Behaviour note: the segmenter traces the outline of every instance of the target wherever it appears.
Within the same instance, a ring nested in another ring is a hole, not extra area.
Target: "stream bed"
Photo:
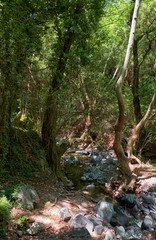
[[[91,196],[94,200],[98,201],[95,211],[98,218],[100,217],[112,227],[113,227],[116,234],[116,239],[122,239],[155,240],[156,221],[156,192],[149,190],[143,192],[139,198],[133,193],[124,194],[115,199],[110,198],[104,190],[105,186],[109,183],[112,178],[116,178],[119,174],[118,167],[118,163],[112,150],[102,150],[97,148],[93,149],[74,151],[69,149],[67,153],[63,155],[61,163],[64,168],[65,173],[68,178],[73,184],[71,191],[73,191],[81,189]],[[80,216],[76,218],[84,218]],[[108,238],[113,240],[115,238]],[[85,216],[85,222],[87,217]]]

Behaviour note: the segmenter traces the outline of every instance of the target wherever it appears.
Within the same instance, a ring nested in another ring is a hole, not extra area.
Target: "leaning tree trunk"
[[[133,150],[137,140],[139,136],[139,134],[141,130],[144,126],[148,120],[154,107],[156,104],[156,92],[153,96],[152,100],[145,115],[144,116],[136,126],[133,130],[132,128],[132,134],[130,138],[129,139],[127,147],[128,158],[135,162],[136,159],[138,162],[138,160],[133,154]]]
[[[124,63],[121,74],[119,77],[119,79],[117,81],[115,91],[116,89],[117,102],[118,100],[119,115],[117,121],[115,125],[115,131],[114,150],[115,152],[119,161],[123,175],[127,178],[132,176],[132,172],[129,164],[130,162],[130,160],[125,154],[121,144],[122,139],[122,135],[124,126],[125,118],[125,105],[122,92],[122,86],[124,81],[125,75],[126,70],[127,70],[130,58],[131,51],[133,44],[136,27],[137,18],[138,14],[139,6],[139,0],[136,0],[134,9],[131,27],[128,45]]]
[[[84,112],[85,128],[83,134],[81,135],[80,139],[84,140],[88,133],[91,126],[91,117],[93,105],[91,100],[88,94],[86,89],[85,84],[83,77],[81,77],[81,84],[84,95],[88,105],[88,112],[86,117],[85,110],[84,108]]]

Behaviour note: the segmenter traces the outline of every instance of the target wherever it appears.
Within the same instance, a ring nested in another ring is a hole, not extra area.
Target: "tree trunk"
[[[138,124],[142,118],[141,108],[140,104],[139,91],[139,74],[140,66],[138,58],[138,42],[140,38],[134,40],[133,49],[133,83],[132,87],[133,101],[134,112],[136,124]],[[146,134],[145,128],[142,128],[140,132],[136,148],[136,154],[141,147],[144,141]]]
[[[51,92],[51,90],[50,89],[46,104],[46,109],[44,113],[44,116],[42,130],[42,140],[43,146],[46,152],[47,161],[50,167],[56,175],[59,169],[59,162],[57,153],[56,142],[56,137],[57,119],[57,105],[55,97],[55,94]]]
[[[136,123],[137,123],[142,119],[142,115],[141,111],[139,95],[139,69],[138,52],[138,40],[136,40],[138,39],[134,40],[133,49],[133,58],[134,56],[133,63],[134,63],[133,66],[133,83],[132,87],[133,99],[134,112]]]
[[[114,150],[118,158],[121,168],[121,170],[123,174],[126,177],[131,177],[132,173],[131,169],[129,164],[130,160],[125,154],[122,147],[121,143],[122,139],[122,135],[124,126],[125,118],[125,105],[122,92],[122,87],[125,77],[125,73],[128,67],[131,51],[133,45],[134,37],[136,26],[137,17],[139,8],[139,0],[136,0],[134,9],[133,16],[130,33],[128,45],[124,63],[121,74],[118,79],[116,85],[116,89],[115,87],[117,99],[118,101],[119,115],[118,119],[115,125],[115,135],[114,146]]]
[[[74,32],[69,30],[71,29],[69,27],[68,30],[66,37],[64,39],[64,43],[61,50],[56,69],[56,71],[53,75],[50,88],[49,90],[49,94],[47,98],[44,115],[43,117],[42,134],[42,140],[43,146],[46,152],[47,160],[48,163],[54,174],[58,176],[60,175],[60,157],[59,150],[57,147],[56,142],[57,120],[57,112],[58,106],[57,99],[58,93],[65,69],[67,61],[67,55],[70,51],[70,49],[74,39]]]
[[[85,128],[83,133],[80,138],[80,139],[84,140],[88,133],[91,126],[91,121],[92,107],[92,103],[91,99],[90,99],[86,89],[85,84],[83,77],[80,76],[81,80],[81,84],[84,95],[88,105],[88,112],[86,117],[85,110],[84,108],[85,124]]]
[[[143,126],[145,125],[149,118],[153,109],[156,104],[156,92],[153,96],[152,100],[145,115],[144,116],[134,129],[132,130],[132,134],[128,142],[127,150],[128,156],[130,159],[134,158],[133,153],[133,149],[135,145],[137,138],[138,140],[139,134]]]

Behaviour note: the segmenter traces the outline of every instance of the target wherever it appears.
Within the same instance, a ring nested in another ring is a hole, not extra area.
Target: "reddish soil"
[[[31,184],[36,190],[40,198],[40,204],[36,208],[35,212],[23,211],[21,209],[13,208],[13,215],[23,214],[27,214],[29,217],[29,223],[37,222],[41,222],[45,228],[36,236],[24,235],[20,238],[17,233],[18,231],[11,221],[9,224],[9,231],[7,236],[2,239],[7,240],[32,240],[45,239],[51,236],[56,236],[60,239],[64,240],[68,240],[67,234],[70,230],[70,224],[67,222],[61,221],[60,212],[60,208],[67,206],[71,211],[74,216],[79,213],[86,214],[94,214],[94,208],[97,202],[89,196],[83,194],[82,191],[77,191],[73,192],[65,190],[56,179],[55,177],[51,176],[41,176],[29,180],[25,180],[25,183]],[[156,190],[156,166],[144,165],[138,182],[136,192],[139,197],[143,191],[150,189]],[[94,240],[98,239],[101,236],[92,235]],[[148,239],[154,239],[153,237]]]

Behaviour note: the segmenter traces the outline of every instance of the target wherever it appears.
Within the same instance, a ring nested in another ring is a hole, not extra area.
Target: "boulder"
[[[125,231],[124,227],[122,226],[117,226],[116,225],[115,230],[117,237],[121,237],[121,239],[126,240],[127,240],[128,236]]]
[[[155,200],[154,197],[153,197],[149,194],[143,194],[142,197],[145,203],[150,204],[155,204]]]
[[[25,185],[26,186],[19,186],[17,189],[17,200],[20,204],[20,205],[25,207],[29,210],[35,209],[34,208],[35,206],[33,205],[39,203],[39,197],[36,191],[32,188]]]
[[[69,221],[72,216],[72,214],[70,212],[68,207],[65,207],[60,210],[61,220],[66,221],[66,222]]]
[[[113,204],[108,202],[104,200],[100,200],[102,201],[99,201],[95,209],[96,213],[96,216],[103,219],[106,223],[110,223],[111,219],[114,214],[114,209]]]
[[[92,183],[86,186],[86,190],[90,190],[95,189],[95,185],[96,184]]]
[[[95,226],[94,230],[97,235],[102,235],[102,233],[103,233],[105,229],[104,226],[100,225],[96,225],[98,226]]]
[[[32,225],[28,230],[27,228],[27,233],[30,235],[35,235],[39,233],[43,228],[43,227],[42,223],[38,222],[36,222],[32,224]]]
[[[124,216],[117,214],[115,214],[111,219],[110,223],[111,223],[112,226],[128,226],[129,222],[133,219],[126,216]]]
[[[113,232],[110,230],[109,229],[106,233],[104,240],[114,240]]]
[[[148,214],[150,213],[150,210],[142,204],[140,208],[141,212],[142,212],[147,215]]]
[[[142,223],[141,228],[143,230],[153,230],[154,225],[153,227],[153,221],[152,217],[149,216],[145,216],[145,217]]]
[[[71,226],[74,228],[80,228],[84,227],[85,228],[90,232],[92,232],[94,228],[94,224],[88,219],[84,216],[80,214],[76,215],[73,219],[72,217],[71,223]]]
[[[68,234],[68,237],[72,240],[92,240],[92,238],[90,234],[86,228],[83,227],[81,228],[72,229]]]
[[[150,211],[150,216],[151,214],[152,219],[156,220],[156,211]]]
[[[121,198],[121,203],[125,206],[129,208],[133,208],[136,204],[140,209],[140,204],[138,199],[137,196],[136,196],[132,194],[127,194]]]
[[[93,223],[94,227],[98,225],[102,225],[102,223],[101,219],[98,218],[93,215],[87,215],[86,218],[88,219]]]

